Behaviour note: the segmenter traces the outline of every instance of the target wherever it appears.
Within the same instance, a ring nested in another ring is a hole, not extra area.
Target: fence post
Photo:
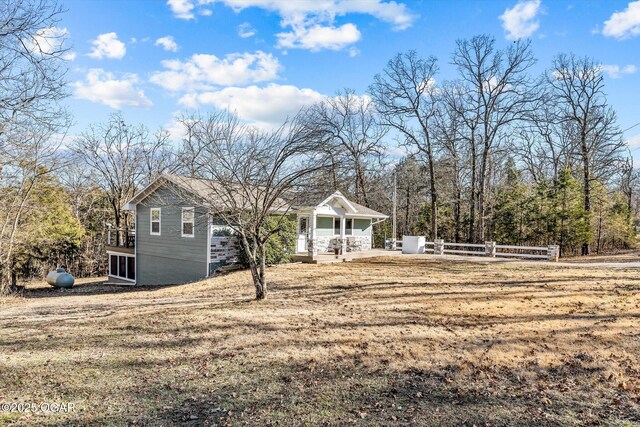
[[[485,256],[490,257],[496,257],[496,242],[490,241],[486,241],[485,244]]]
[[[444,240],[442,239],[435,239],[434,242],[434,255],[443,255],[444,253]]]
[[[547,255],[548,261],[554,262],[558,262],[559,258],[560,247],[557,245],[550,245],[548,246]]]

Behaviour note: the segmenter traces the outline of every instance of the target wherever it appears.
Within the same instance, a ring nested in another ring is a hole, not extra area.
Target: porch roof
[[[345,210],[345,215],[354,217],[375,218],[386,219],[388,216],[362,205],[347,199],[340,191],[336,190],[335,192],[321,199],[319,197],[317,202],[311,201],[312,205],[299,207],[296,209],[300,212],[311,212],[324,207],[328,207],[330,202],[337,200],[342,205]]]

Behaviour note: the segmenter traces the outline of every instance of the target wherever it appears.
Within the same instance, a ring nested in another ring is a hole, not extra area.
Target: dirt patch
[[[247,271],[183,286],[160,288],[105,288],[102,293],[80,288],[65,293],[63,298],[28,295],[0,310],[0,401],[72,401],[77,409],[75,413],[42,415],[0,414],[0,425],[248,425],[462,425],[615,425],[640,423],[640,281],[638,271],[500,264],[461,263],[424,258],[387,257],[340,264],[279,266],[269,269],[270,293],[267,301],[254,302]]]

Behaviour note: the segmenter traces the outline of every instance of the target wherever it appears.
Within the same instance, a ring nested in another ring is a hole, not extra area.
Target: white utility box
[[[425,254],[425,237],[421,236],[403,236],[402,241],[402,254]]]

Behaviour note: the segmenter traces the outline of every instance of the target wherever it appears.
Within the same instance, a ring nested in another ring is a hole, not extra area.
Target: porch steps
[[[354,252],[350,252],[344,255],[324,254],[319,254],[313,257],[306,255],[294,255],[292,262],[298,262],[314,264],[319,264],[343,262],[348,262],[356,259],[369,258],[383,256],[398,255],[400,252],[380,249],[374,249],[370,250]]]

